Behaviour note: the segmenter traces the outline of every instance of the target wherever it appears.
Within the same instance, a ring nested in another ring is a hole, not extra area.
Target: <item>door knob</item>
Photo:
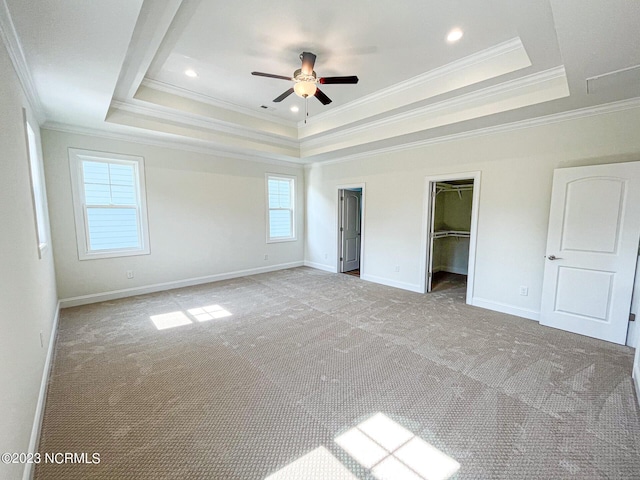
[[[549,255],[547,258],[550,260],[559,260],[563,258],[557,257],[554,255]]]

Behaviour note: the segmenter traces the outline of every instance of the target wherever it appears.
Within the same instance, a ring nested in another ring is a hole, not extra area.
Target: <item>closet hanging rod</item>
[[[448,184],[444,183],[436,183],[436,186],[445,190],[457,191],[458,190],[469,190],[473,189],[473,184],[453,185]]]
[[[436,183],[436,197],[439,193],[446,192],[457,192],[461,200],[462,196],[461,192],[464,191],[473,190],[473,184],[456,185],[452,185],[444,183]]]
[[[458,238],[470,238],[470,232],[464,231],[444,230],[446,231],[437,231],[433,232],[433,238],[457,237]]]

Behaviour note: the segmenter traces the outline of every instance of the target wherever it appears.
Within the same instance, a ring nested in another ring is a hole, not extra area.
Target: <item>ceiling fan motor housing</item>
[[[310,52],[302,52],[300,56],[300,60],[302,61],[302,66],[301,70],[306,75],[316,74],[313,71],[316,59],[316,55]]]

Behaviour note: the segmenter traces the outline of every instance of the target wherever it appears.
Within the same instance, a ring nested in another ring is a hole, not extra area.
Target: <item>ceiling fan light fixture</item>
[[[294,86],[294,91],[299,97],[306,98],[315,95],[317,88],[316,83],[311,81],[298,81]]]

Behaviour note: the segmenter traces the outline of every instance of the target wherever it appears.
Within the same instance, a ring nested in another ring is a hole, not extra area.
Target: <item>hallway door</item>
[[[360,268],[361,232],[361,199],[362,193],[358,191],[344,190],[341,197],[342,213],[341,231],[342,235],[341,272],[345,272],[355,270]]]
[[[640,162],[556,169],[554,173],[541,308],[541,324],[624,345],[626,340],[640,234]]]

